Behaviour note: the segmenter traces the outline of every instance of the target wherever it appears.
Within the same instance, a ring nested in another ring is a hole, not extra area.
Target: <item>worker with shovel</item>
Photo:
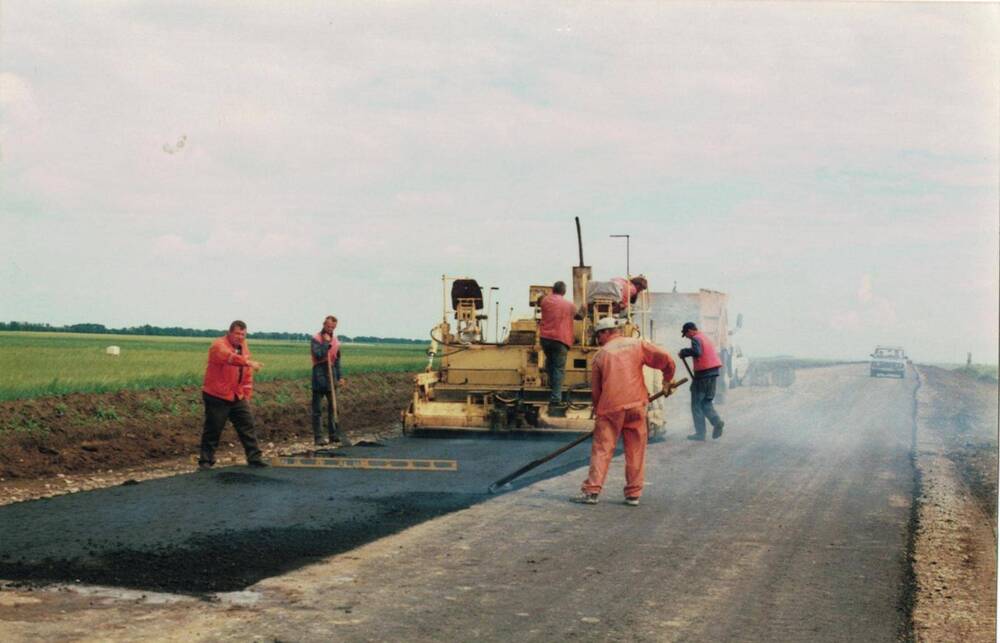
[[[339,342],[336,336],[337,318],[330,314],[324,320],[322,329],[311,339],[312,380],[311,419],[315,445],[322,446],[333,442],[342,443],[342,433],[340,429],[336,392],[337,385],[343,385],[347,383],[341,376]],[[322,410],[320,405],[325,397],[328,411],[326,426],[328,437],[324,437],[321,427]]]
[[[643,365],[662,371],[666,390],[671,390],[670,384],[675,372],[675,363],[666,351],[649,342],[638,338],[624,337],[614,318],[606,317],[598,321],[594,328],[601,348],[595,356],[592,363],[591,384],[595,421],[588,477],[583,484],[581,494],[576,500],[585,504],[596,504],[606,478],[619,436],[622,436],[625,458],[625,504],[638,507],[644,480],[644,464],[647,439],[646,408],[650,400],[643,375]]]
[[[691,394],[691,403],[694,431],[687,439],[697,441],[705,441],[706,425],[706,417],[713,427],[712,438],[717,439],[722,436],[725,423],[718,414],[713,405],[719,373],[723,363],[714,346],[707,336],[699,330],[695,323],[689,321],[683,325],[681,335],[691,341],[691,347],[679,350],[679,355],[683,361],[688,356],[693,358],[694,371],[692,375]]]

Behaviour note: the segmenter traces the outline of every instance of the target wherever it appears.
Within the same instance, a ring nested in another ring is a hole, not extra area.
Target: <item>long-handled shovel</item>
[[[686,358],[681,357],[681,360],[683,363],[689,375],[693,381],[694,377],[690,367],[687,362]]]
[[[498,489],[527,472],[551,460],[587,440],[592,437],[594,430],[561,447],[557,450],[522,467],[516,471],[498,480],[490,485],[488,489],[489,493],[496,493]],[[673,391],[688,381],[688,378],[684,378],[671,384],[668,390],[662,390],[650,397],[649,401],[651,402]]]
[[[329,410],[335,429],[335,435],[339,435],[343,441],[344,436],[339,423],[339,416],[335,384],[333,377],[332,361],[328,352],[327,357],[327,370],[328,382],[330,387]]]

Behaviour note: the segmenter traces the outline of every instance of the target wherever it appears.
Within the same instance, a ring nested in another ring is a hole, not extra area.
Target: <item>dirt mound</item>
[[[124,391],[102,394],[73,394],[0,403],[0,478],[11,479],[35,478],[63,473],[85,473],[118,469],[197,453],[203,419],[200,389],[195,386],[141,391]],[[365,432],[396,424],[412,392],[412,375],[405,373],[369,373],[352,377],[338,398],[342,426],[350,433]],[[263,445],[311,437],[309,410],[311,394],[309,382],[303,379],[259,383],[256,387],[253,405],[259,440]],[[222,450],[240,449],[234,430],[228,426],[223,434]]]

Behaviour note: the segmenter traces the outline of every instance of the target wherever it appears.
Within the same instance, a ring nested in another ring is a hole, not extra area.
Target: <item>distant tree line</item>
[[[102,324],[90,323],[82,323],[59,326],[53,326],[47,323],[37,323],[12,321],[6,323],[0,321],[0,331],[22,331],[128,335],[149,336],[198,337],[217,337],[226,333],[226,330],[214,329],[196,329],[177,327],[161,327],[148,324],[124,328],[108,328]],[[429,341],[403,338],[387,338],[368,336],[351,337],[338,334],[338,339],[342,342],[401,344],[423,344]],[[301,341],[309,341],[313,335],[305,333],[279,332],[248,332],[248,337],[252,339],[267,339]]]

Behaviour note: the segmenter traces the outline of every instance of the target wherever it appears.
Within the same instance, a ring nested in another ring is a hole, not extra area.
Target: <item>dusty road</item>
[[[513,455],[498,441],[428,444],[420,457],[457,457],[464,474],[389,474],[399,481],[360,472],[232,469],[0,508],[2,578],[86,575],[109,579],[101,565],[121,555],[123,585],[150,588],[171,572],[194,592],[212,591],[210,577],[226,577],[225,592],[191,596],[70,584],[0,591],[0,632],[4,639],[343,640],[854,640],[893,641],[905,632],[904,605],[913,597],[906,559],[915,478],[910,456],[913,441],[916,379],[869,379],[864,365],[800,371],[793,387],[736,389],[722,410],[728,429],[719,442],[689,443],[686,394],[669,401],[675,423],[666,442],[649,447],[647,488],[640,508],[621,505],[622,465],[617,458],[602,503],[588,507],[567,502],[582,480],[583,447],[506,495],[487,496],[484,483],[549,449],[551,443],[511,444]],[[254,572],[200,573],[190,562],[208,554]],[[155,546],[164,555],[125,555]],[[144,506],[140,519],[121,507]],[[115,539],[103,527],[121,525]]]

